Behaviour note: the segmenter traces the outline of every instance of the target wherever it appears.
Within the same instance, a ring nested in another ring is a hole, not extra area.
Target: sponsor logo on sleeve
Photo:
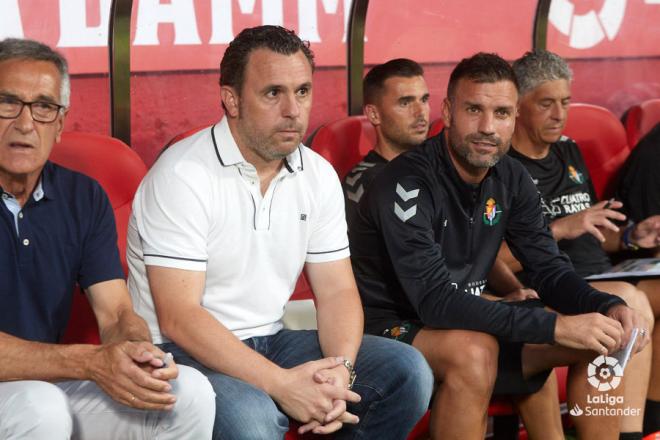
[[[345,178],[346,188],[346,195],[348,199],[358,204],[361,198],[364,193],[364,186],[359,181],[364,172],[360,171],[352,175],[350,175]]]
[[[394,201],[394,213],[401,221],[405,222],[416,215],[417,209],[417,205],[416,203],[406,209],[401,206],[398,201]],[[419,189],[405,190],[401,184],[397,183],[396,189],[396,193],[398,197],[402,202],[403,205],[406,206],[408,201],[416,199],[419,195]]]

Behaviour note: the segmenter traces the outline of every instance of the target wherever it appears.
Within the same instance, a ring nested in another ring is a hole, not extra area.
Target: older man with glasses
[[[165,354],[152,344],[146,323],[133,312],[120,263],[113,212],[106,194],[96,181],[49,162],[49,155],[63,128],[70,95],[67,62],[47,46],[31,40],[7,39],[0,43],[0,287],[0,439],[129,438],[210,438],[215,410],[214,393],[208,381],[195,369],[164,362]],[[86,291],[98,322],[103,344],[99,346],[57,344],[69,318],[74,286],[76,282]]]

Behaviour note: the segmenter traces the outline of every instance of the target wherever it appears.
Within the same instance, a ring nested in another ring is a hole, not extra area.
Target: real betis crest
[[[489,226],[493,226],[497,224],[500,220],[502,212],[497,204],[496,200],[493,198],[489,198],[486,202],[485,209],[482,218],[484,224]]]
[[[577,184],[581,184],[584,183],[584,178],[583,174],[576,169],[576,168],[571,165],[568,166],[568,171],[569,177],[573,182]]]

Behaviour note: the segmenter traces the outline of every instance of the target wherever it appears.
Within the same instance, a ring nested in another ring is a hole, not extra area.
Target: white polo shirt
[[[164,152],[145,177],[136,194],[128,230],[127,256],[129,268],[129,288],[136,312],[146,320],[155,343],[168,342],[160,332],[146,274],[146,265],[151,265],[207,272],[202,304],[209,312],[240,339],[274,334],[282,328],[281,318],[305,262],[318,263],[348,258],[349,254],[342,190],[334,169],[321,156],[302,145],[284,159],[284,165],[262,197],[257,170],[243,158],[230,132],[225,117],[219,123],[177,143]]]

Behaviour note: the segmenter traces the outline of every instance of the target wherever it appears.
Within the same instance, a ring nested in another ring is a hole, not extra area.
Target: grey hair
[[[545,50],[536,49],[528,52],[514,62],[512,66],[518,81],[521,97],[545,82],[564,79],[571,83],[573,76],[572,72],[565,60],[556,54]]]
[[[67,61],[63,56],[46,45],[37,41],[28,39],[8,38],[0,41],[0,62],[15,59],[19,59],[50,62],[55,65],[59,72],[61,77],[60,97],[61,103],[64,107],[68,107],[70,103],[70,81]]]

